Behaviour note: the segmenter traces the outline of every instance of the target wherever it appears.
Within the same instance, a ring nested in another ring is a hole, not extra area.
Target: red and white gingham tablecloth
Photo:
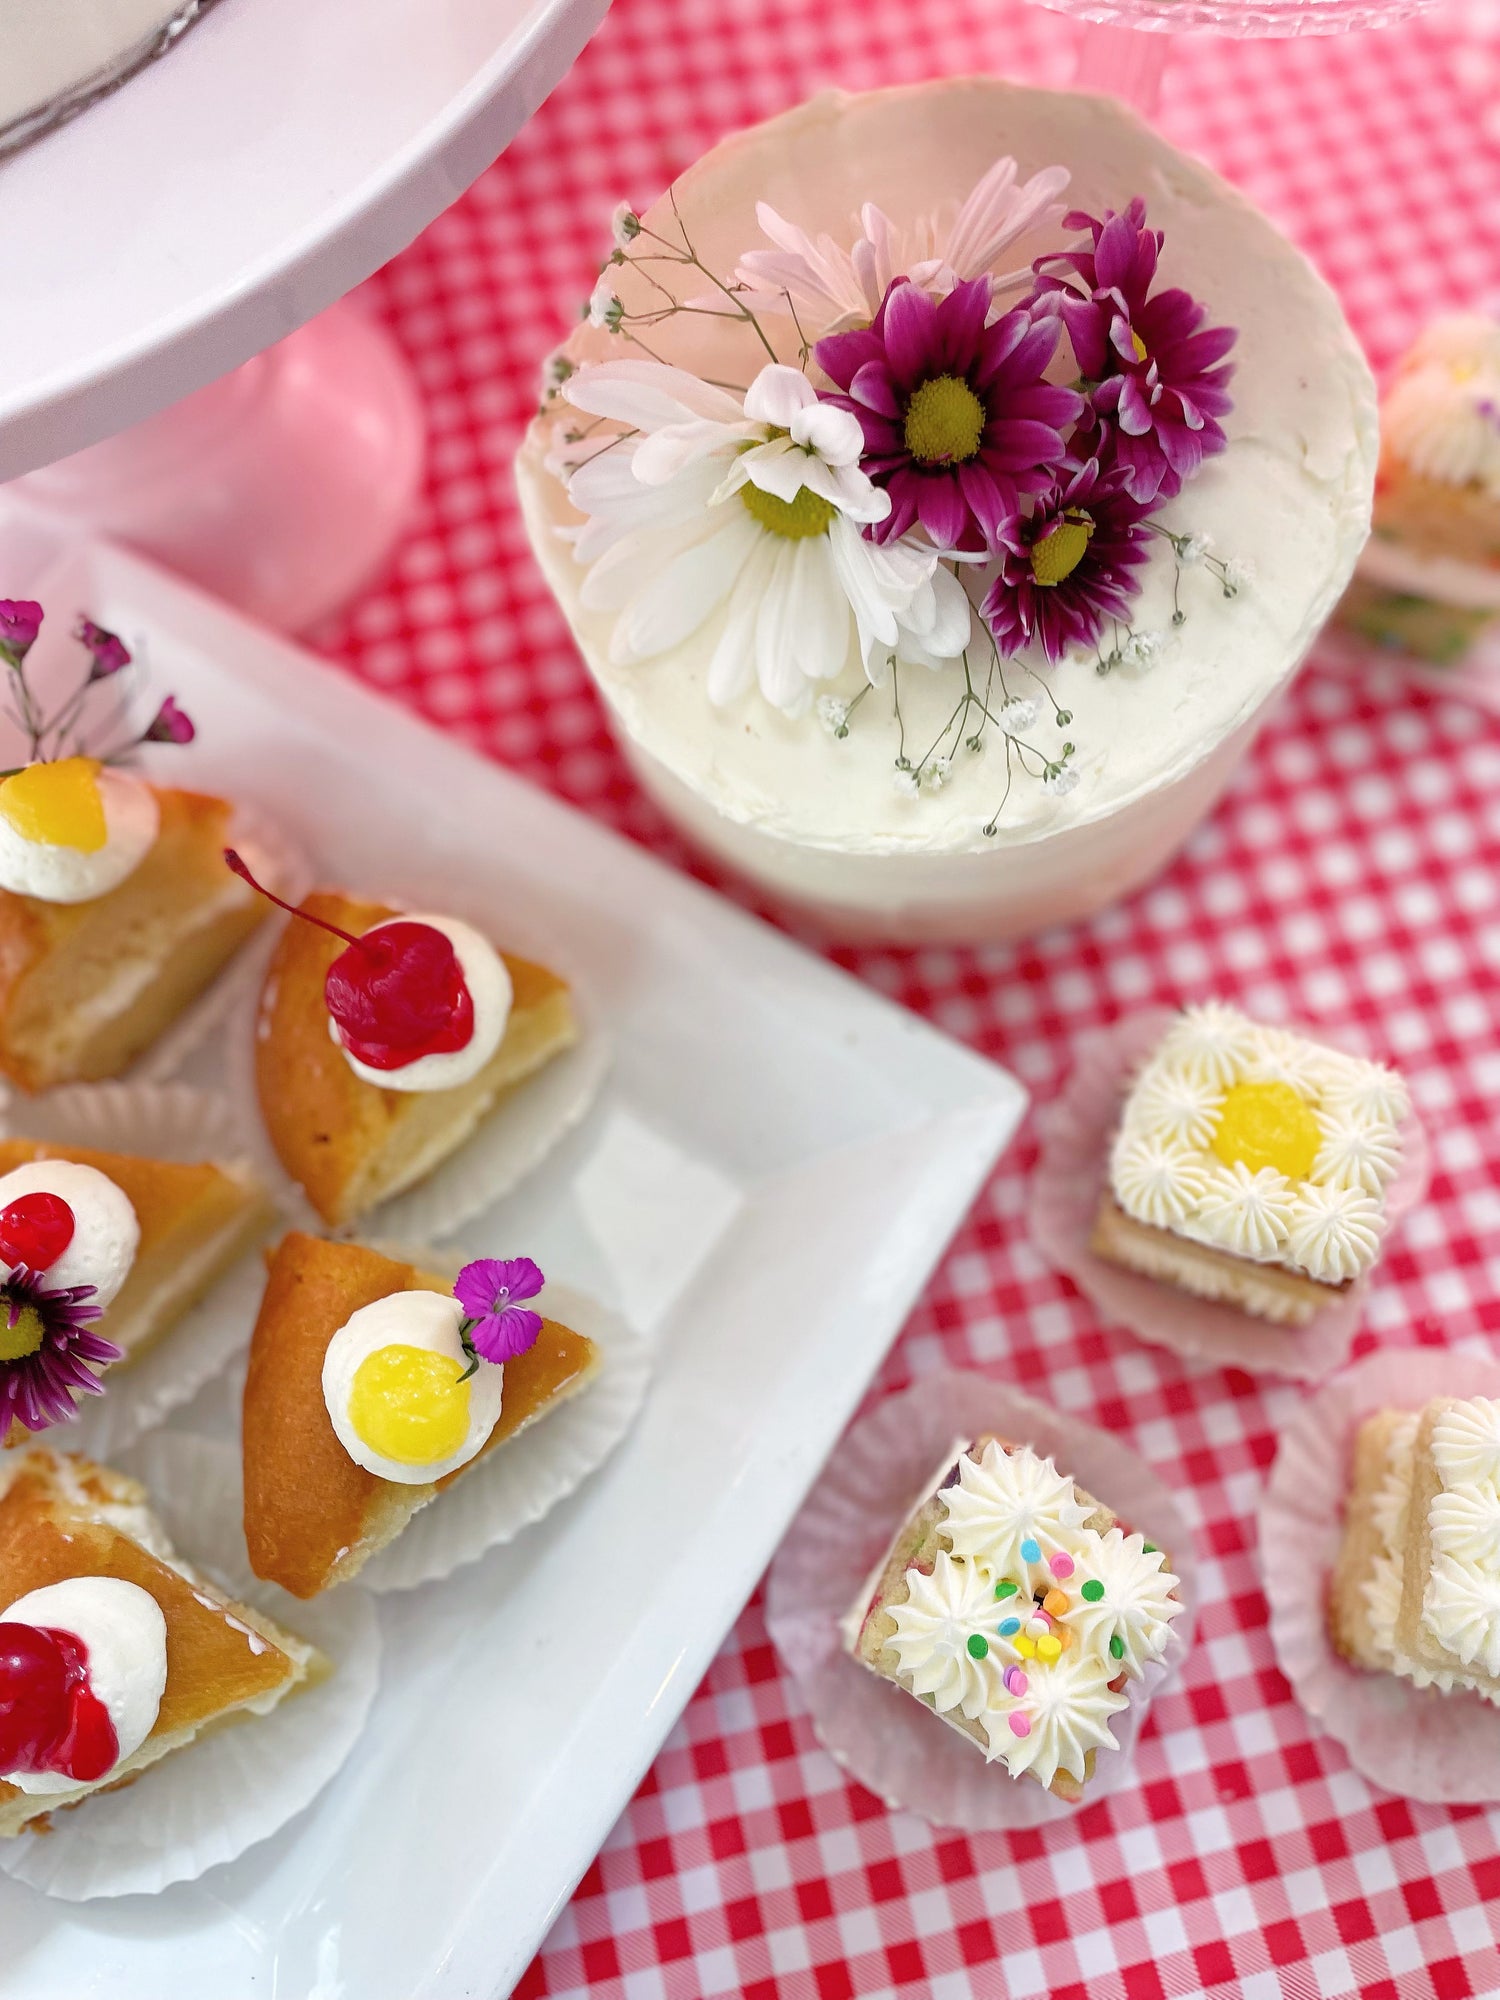
[[[1139,1750],[1136,1788],[1048,1831],[964,1838],[888,1812],[821,1752],[752,1602],[520,1988],[522,1995],[822,1997],[880,1993],[1153,2000],[1160,1995],[1455,1997],[1500,1993],[1500,1811],[1417,1805],[1373,1790],[1301,1713],[1273,1662],[1253,1545],[1256,1498],[1298,1389],[1185,1366],[1106,1328],[1028,1243],[1022,1213],[1034,1148],[1029,1126],[986,1191],[871,1394],[951,1365],[977,1365],[1127,1438],[1186,1496],[1203,1576],[1198,1640],[1180,1683],[1156,1705]],[[1079,1033],[1138,1004],[1217,992],[1294,1016],[1354,1021],[1402,1065],[1437,1139],[1434,1193],[1386,1260],[1360,1346],[1495,1339],[1500,1325],[1500,724],[1376,665],[1357,677],[1313,661],[1215,818],[1154,888],[1095,922],[1006,950],[842,953],[858,974],[1052,1094]],[[523,541],[509,470],[545,352],[590,288],[617,198],[643,204],[715,138],[834,82],[854,88],[972,69],[1061,84],[1073,73],[1074,25],[1005,0],[621,0],[574,73],[482,181],[366,289],[416,364],[433,430],[428,494],[391,577],[322,638],[356,672],[678,863],[687,856],[630,781]],[[1179,43],[1160,123],[1241,185],[1320,262],[1381,369],[1436,309],[1500,295],[1500,156],[1493,100],[1500,32],[1491,0],[1465,0],[1453,13],[1382,34],[1282,44]]]

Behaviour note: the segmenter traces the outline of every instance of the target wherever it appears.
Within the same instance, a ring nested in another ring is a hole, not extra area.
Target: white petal
[[[807,447],[833,466],[851,466],[857,464],[864,448],[863,431],[858,419],[852,412],[815,399],[794,413],[787,427],[794,443]]]
[[[671,650],[698,629],[729,595],[758,536],[753,522],[745,515],[740,522],[726,515],[725,526],[710,537],[684,549],[644,581],[641,588],[616,619],[610,642],[611,660],[621,665],[653,657]]]
[[[563,393],[574,406],[598,416],[611,418],[648,433],[669,425],[700,418],[727,424],[743,423],[743,410],[739,399],[675,367],[652,361],[621,360],[582,366],[565,384]]]
[[[789,429],[800,411],[817,401],[816,392],[800,369],[777,363],[768,365],[761,370],[746,392],[744,410],[747,418],[784,430]]]
[[[852,524],[840,518],[831,523],[827,538],[830,556],[843,592],[853,612],[857,626],[861,653],[868,674],[872,657],[888,655],[900,636],[898,622],[887,592],[881,589],[871,555],[871,545],[864,541]]]
[[[636,478],[645,485],[661,485],[673,479],[694,461],[718,454],[726,456],[732,453],[743,436],[750,433],[747,425],[727,426],[718,422],[694,420],[685,423],[666,426],[641,440],[636,450],[633,463]]]
[[[815,481],[807,475],[819,467],[817,462],[783,438],[760,450],[744,454],[736,463],[735,471],[759,489],[787,503],[794,500],[804,484],[813,485]]]
[[[707,670],[707,692],[714,705],[726,706],[747,690],[754,678],[756,624],[759,602],[775,571],[776,537],[759,534],[731,595],[722,630]]]

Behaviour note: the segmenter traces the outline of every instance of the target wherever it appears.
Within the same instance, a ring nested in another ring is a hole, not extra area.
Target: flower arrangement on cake
[[[880,912],[920,902],[929,918],[974,902],[975,870],[941,867],[1058,836],[1164,788],[1250,718],[1332,603],[1367,526],[1371,451],[1368,383],[1333,303],[1304,264],[1242,202],[1109,104],[973,80],[813,103],[716,148],[645,214],[624,204],[583,326],[553,358],[518,473],[533,542],[640,774],[663,801],[725,857],[800,900]],[[1238,261],[1209,253],[1203,212],[1218,207],[1222,234],[1269,238],[1288,274],[1290,348],[1317,325],[1328,408],[1308,420],[1333,453],[1297,451],[1289,484],[1266,416],[1267,322]],[[1249,466],[1232,475],[1244,316],[1255,320],[1247,444],[1284,509],[1277,533],[1233,501]],[[1119,878],[1119,858],[1088,885],[1097,903]],[[1270,601],[1251,609],[1268,543]]]

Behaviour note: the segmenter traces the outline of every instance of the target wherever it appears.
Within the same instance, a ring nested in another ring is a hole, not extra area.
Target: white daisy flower
[[[791,716],[806,711],[817,685],[842,673],[856,645],[871,681],[909,644],[937,658],[955,658],[969,638],[969,601],[934,549],[906,537],[878,546],[860,530],[886,517],[891,501],[858,467],[864,439],[856,417],[820,399],[801,371],[778,363],[764,367],[743,397],[656,361],[619,360],[582,368],[563,387],[575,406],[630,430],[571,471],[567,492],[586,524],[573,533],[576,559],[590,568],[580,596],[586,609],[615,614],[609,657],[627,665],[665,654],[719,618],[706,680],[711,701],[727,705],[757,682],[767,702]]]

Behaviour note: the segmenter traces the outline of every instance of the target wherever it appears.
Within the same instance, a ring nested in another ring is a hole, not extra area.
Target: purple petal
[[[942,371],[933,365],[937,342],[936,309],[931,299],[915,285],[904,281],[892,287],[882,307],[884,344],[892,375],[897,385],[909,391],[928,375]]]
[[[34,601],[0,599],[0,644],[16,657],[23,656],[35,641],[44,618],[43,607]]]
[[[478,1354],[489,1363],[498,1364],[517,1357],[531,1348],[540,1334],[544,1323],[541,1315],[526,1308],[508,1307],[501,1312],[481,1319],[469,1329],[469,1340]]]
[[[892,420],[901,418],[901,406],[883,356],[865,363],[855,372],[848,385],[850,399],[866,409]]]
[[[468,1316],[477,1320],[499,1313],[514,1303],[536,1296],[546,1281],[540,1269],[529,1257],[507,1259],[479,1259],[464,1266],[454,1284],[454,1295]]]

